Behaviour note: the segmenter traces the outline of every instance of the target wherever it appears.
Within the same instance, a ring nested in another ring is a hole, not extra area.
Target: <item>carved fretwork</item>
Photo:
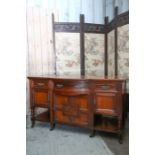
[[[67,22],[69,23],[63,23],[61,22],[57,23],[58,22],[54,23],[54,28],[55,32],[80,32],[80,24],[78,23],[71,23]]]
[[[117,21],[116,24],[117,27],[122,26],[128,24],[129,24],[129,12],[126,12],[118,16],[118,19],[115,21]]]
[[[112,29],[113,31],[116,26],[116,20],[115,19],[111,21],[107,26],[107,30],[109,33]]]
[[[129,11],[126,12],[121,14],[114,18],[107,26],[107,31],[109,32],[117,27],[122,26],[128,24],[129,24]]]
[[[78,117],[79,113],[79,106],[75,101],[75,97],[69,97],[68,100],[68,104],[62,104],[63,109],[62,107],[63,115],[70,117],[69,118],[71,117],[74,118],[74,117]]]
[[[105,25],[99,24],[95,24],[85,23],[84,28],[84,32],[89,33],[105,33],[106,32],[106,28]]]
[[[105,25],[101,24],[85,23],[84,24],[84,32],[87,33],[104,33],[109,32],[115,28],[116,27],[122,26],[128,24],[129,22],[129,11],[126,12],[121,14],[117,16],[110,22],[108,23],[110,24]],[[80,33],[80,23],[64,22],[55,22],[54,25],[54,31],[57,32],[71,32]]]

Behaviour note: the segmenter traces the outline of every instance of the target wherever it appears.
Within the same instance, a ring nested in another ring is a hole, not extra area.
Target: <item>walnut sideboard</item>
[[[50,122],[51,129],[53,129],[56,123],[85,127],[91,130],[91,136],[94,136],[94,131],[98,130],[103,131],[117,133],[119,136],[120,143],[122,139],[123,123],[124,116],[123,110],[124,105],[123,100],[125,92],[125,84],[126,80],[122,78],[116,77],[112,77],[80,76],[57,76],[44,75],[40,76],[28,76],[29,81],[30,95],[31,119],[33,128],[35,120],[41,121],[45,121]],[[39,114],[34,113],[37,107],[42,107],[48,110],[44,112]]]

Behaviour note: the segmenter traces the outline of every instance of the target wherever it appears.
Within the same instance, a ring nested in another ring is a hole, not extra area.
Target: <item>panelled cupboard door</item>
[[[89,114],[89,99],[88,95],[82,94],[74,96],[69,95],[55,94],[54,97],[54,101],[55,117],[56,121],[60,122],[61,123],[68,123],[70,124],[84,126],[88,126]]]
[[[94,97],[95,109],[95,113],[101,114],[109,116],[118,116],[120,115],[122,110],[121,111],[122,107],[121,94],[120,94],[116,92],[99,92],[97,93],[96,93]]]
[[[48,89],[40,89],[34,88],[32,91],[32,97],[34,106],[41,107],[48,107],[49,103],[49,98]]]

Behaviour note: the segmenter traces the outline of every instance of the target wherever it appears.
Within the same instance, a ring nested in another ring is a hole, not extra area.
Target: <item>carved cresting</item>
[[[106,28],[105,25],[99,24],[95,24],[85,23],[84,28],[84,32],[90,33],[88,32],[93,33],[105,33],[106,32]]]
[[[67,104],[62,103],[62,107],[63,115],[68,117],[68,119],[72,122],[73,122],[75,118],[79,116],[79,106],[75,101],[75,97],[69,97],[68,100]]]
[[[80,24],[78,23],[66,23],[58,22],[60,23],[56,23],[55,22],[54,27],[55,32],[80,32]]]
[[[56,23],[55,22],[54,27],[55,32],[76,32],[80,33],[80,24],[78,23],[66,23],[58,22],[60,23]],[[106,32],[106,28],[105,25],[100,24],[96,24],[86,23],[84,25],[84,32],[89,33],[104,33]]]

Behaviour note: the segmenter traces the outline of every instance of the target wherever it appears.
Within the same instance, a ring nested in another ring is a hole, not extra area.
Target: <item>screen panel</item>
[[[128,24],[120,27],[118,27],[118,75],[127,77],[128,79],[129,77],[129,26]],[[127,91],[129,90],[128,81],[127,83]]]
[[[56,47],[56,74],[59,75],[80,75],[80,34],[78,33],[69,33],[57,32],[55,33]]]
[[[104,34],[87,33],[85,33],[85,75],[91,75],[100,76],[104,76],[104,69],[105,65],[104,58],[105,57],[104,54],[105,43],[104,40]]]
[[[114,34],[114,30],[112,30],[112,31],[108,33],[108,76],[114,76],[115,74],[115,42],[114,38],[115,40]]]

